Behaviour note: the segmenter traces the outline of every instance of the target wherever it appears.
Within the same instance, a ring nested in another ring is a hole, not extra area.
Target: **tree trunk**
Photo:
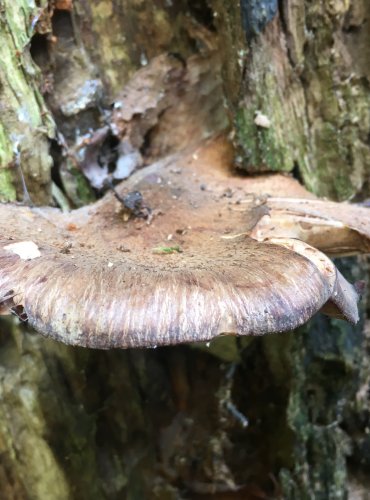
[[[368,392],[369,367],[366,358],[369,328],[368,311],[363,300],[361,322],[355,327],[319,316],[299,331],[248,340],[220,339],[207,346],[184,346],[143,350],[99,351],[68,347],[39,336],[17,320],[0,323],[0,497],[6,499],[105,499],[266,498],[309,499],[366,498],[370,456]],[[317,194],[338,199],[369,197],[370,123],[369,90],[370,0],[301,1],[162,0],[74,0],[58,0],[36,6],[29,2],[0,0],[0,108],[0,196],[2,201],[22,200],[21,167],[29,194],[36,205],[57,203],[65,209],[86,204],[100,195],[83,174],[83,166],[91,158],[81,146],[92,131],[103,129],[112,104],[136,70],[158,55],[166,52],[182,62],[195,55],[210,63],[210,79],[217,81],[219,62],[230,121],[234,126],[235,162],[252,174],[269,171],[290,172]],[[351,282],[366,275],[366,261],[347,257],[338,263]],[[217,131],[224,126],[223,104],[212,87],[204,97],[212,100],[210,120]],[[143,134],[142,156],[146,154],[162,132],[159,120]],[[99,144],[99,155],[112,155],[112,137]],[[268,127],[257,127],[257,116],[267,120]],[[220,62],[209,55],[216,43]]]

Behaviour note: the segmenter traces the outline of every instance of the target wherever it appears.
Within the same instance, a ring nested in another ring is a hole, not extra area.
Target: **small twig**
[[[122,197],[117,191],[110,177],[108,177],[105,181],[106,186],[111,189],[115,197],[123,206],[123,207],[135,217],[143,219],[146,219],[149,224],[153,217],[151,208],[144,206],[141,193],[137,191],[131,192]]]

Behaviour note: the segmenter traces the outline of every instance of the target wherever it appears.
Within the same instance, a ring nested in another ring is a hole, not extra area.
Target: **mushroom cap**
[[[370,252],[370,209],[345,202],[339,203],[324,200],[304,198],[280,198],[272,196],[266,199],[266,210],[269,216],[261,218],[249,235],[260,241],[277,237],[285,237],[296,238],[307,242],[332,256],[352,255]]]
[[[256,242],[249,238],[242,241],[210,241],[210,234],[206,232],[190,250],[185,247],[183,252],[166,255],[153,254],[146,249],[136,249],[124,254],[101,253],[96,249],[90,251],[80,250],[74,255],[57,253],[58,249],[46,243],[38,243],[41,257],[24,261],[11,251],[1,255],[2,267],[0,288],[13,295],[14,305],[22,305],[32,326],[40,332],[69,344],[100,348],[150,346],[209,340],[223,333],[244,334],[260,334],[293,329],[309,319],[330,297],[330,288],[317,268],[308,260],[281,247]]]
[[[151,216],[144,220],[121,211],[122,207],[111,192],[95,204],[66,214],[52,208],[32,208],[10,205],[0,206],[0,296],[2,300],[1,312],[7,309],[27,317],[30,324],[39,332],[68,344],[100,348],[153,346],[210,340],[222,334],[257,335],[294,329],[305,322],[342,289],[346,289],[338,306],[343,316],[354,322],[358,319],[355,290],[338,272],[333,264],[324,254],[307,244],[296,240],[277,238],[271,241],[258,242],[248,236],[263,215],[263,204],[237,211],[229,195],[230,185],[242,198],[259,191],[255,181],[233,175],[228,168],[228,149],[222,141],[215,141],[199,151],[168,158],[136,173],[118,188],[121,196],[134,191],[140,192]],[[202,171],[209,172],[212,167],[214,176],[208,177]],[[196,168],[200,157],[202,169]]]

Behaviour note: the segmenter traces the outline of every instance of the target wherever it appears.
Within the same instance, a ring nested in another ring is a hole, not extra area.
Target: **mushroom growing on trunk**
[[[267,208],[276,201],[265,196],[272,193],[281,197],[292,188],[303,191],[291,178],[271,177],[253,179],[239,176],[232,171],[229,145],[222,137],[209,141],[197,150],[171,156],[139,171],[118,187],[116,193],[121,200],[130,193],[139,193],[148,210],[146,218],[129,213],[111,192],[94,204],[65,214],[57,209],[2,205],[0,211],[0,288],[3,312],[12,312],[25,318],[39,332],[68,344],[99,348],[151,346],[210,340],[220,335],[258,335],[294,329],[305,322],[325,305],[329,312],[354,322],[358,321],[356,289],[344,279],[329,258],[309,244],[323,221],[317,216],[311,220],[312,231],[306,231],[306,241],[283,237],[276,227],[261,242],[254,239],[263,220],[268,219]],[[312,198],[306,202],[307,218],[317,203],[321,217],[326,220],[338,248],[342,233],[349,251],[346,234],[349,230],[364,238],[368,237],[368,223],[356,226],[356,218],[365,222],[369,209],[347,205],[343,216],[343,205],[320,202]],[[280,222],[283,233],[285,220],[294,225],[289,208],[295,201],[289,198],[281,203]],[[353,220],[350,230],[345,218]],[[358,251],[357,240],[352,250]],[[299,217],[296,225],[303,226]]]
[[[135,86],[128,85],[113,113],[111,129],[130,158],[138,158],[148,131],[152,130],[151,155],[160,159],[137,171],[94,204],[67,213],[48,207],[33,208],[8,204],[0,205],[0,283],[1,313],[15,313],[41,333],[68,344],[99,348],[153,346],[212,340],[221,335],[256,335],[291,330],[304,323],[320,310],[355,323],[358,319],[357,302],[361,285],[350,285],[321,250],[335,255],[370,251],[370,225],[368,208],[318,200],[290,177],[279,175],[248,178],[234,170],[232,147],[221,132],[226,127],[223,116],[210,120],[210,111],[220,98],[219,84],[209,79],[207,58],[190,58],[185,69],[177,59],[161,56],[135,75]],[[96,180],[85,161],[85,174]],[[181,107],[181,115],[173,114],[174,107]]]

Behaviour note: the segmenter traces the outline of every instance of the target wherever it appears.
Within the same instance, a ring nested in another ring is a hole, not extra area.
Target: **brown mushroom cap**
[[[1,289],[13,294],[14,305],[22,304],[31,324],[39,331],[67,343],[99,348],[148,346],[205,340],[209,340],[223,333],[246,334],[259,334],[292,329],[308,320],[330,297],[330,288],[315,266],[300,256],[281,248],[258,243],[250,239],[239,242],[217,241],[210,243],[210,234],[205,233],[196,246],[192,246],[190,255],[186,246],[182,254],[161,255],[151,254],[149,249],[134,249],[132,254],[117,255],[111,250],[107,252],[78,250],[79,255],[57,254],[54,246],[39,243],[42,257],[23,262],[14,252],[2,257]]]
[[[1,310],[23,311],[32,326],[39,332],[68,344],[100,348],[151,346],[210,340],[222,334],[256,335],[293,329],[305,322],[338,292],[339,283],[348,289],[338,306],[347,320],[357,321],[357,295],[353,287],[340,276],[332,263],[324,254],[305,243],[278,239],[273,242],[258,242],[244,234],[252,230],[263,214],[260,206],[238,211],[234,210],[235,206],[242,207],[229,197],[231,188],[242,198],[258,191],[258,184],[264,181],[233,176],[228,169],[228,149],[223,141],[216,141],[198,151],[169,158],[138,172],[118,188],[121,196],[138,190],[153,214],[147,220],[122,214],[120,205],[111,193],[96,204],[65,214],[56,209],[1,205],[0,210],[0,296],[3,304]],[[33,242],[40,254],[20,254],[14,243]],[[213,175],[201,173],[213,171]]]

